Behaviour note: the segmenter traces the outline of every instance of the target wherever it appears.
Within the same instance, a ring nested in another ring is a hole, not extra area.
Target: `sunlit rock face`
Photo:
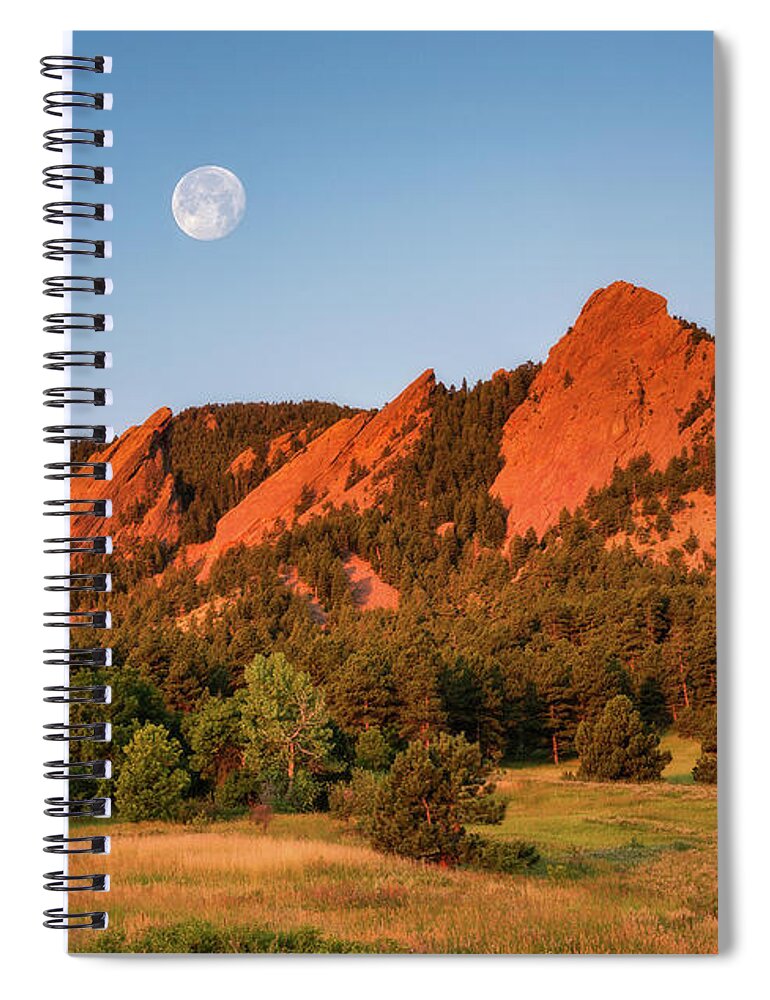
[[[693,339],[691,330],[668,314],[666,299],[652,291],[620,281],[592,293],[572,328],[551,350],[545,365],[531,385],[527,400],[512,413],[504,429],[501,451],[504,464],[491,490],[508,510],[508,536],[525,532],[531,525],[539,535],[558,520],[562,508],[572,511],[583,502],[590,488],[601,488],[609,482],[616,467],[623,468],[634,458],[648,452],[656,468],[664,469],[671,458],[703,442],[714,431],[714,341]]]

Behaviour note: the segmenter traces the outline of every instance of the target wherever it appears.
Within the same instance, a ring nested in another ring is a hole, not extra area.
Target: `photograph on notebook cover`
[[[111,482],[73,485],[73,495],[111,498],[112,519],[75,518],[76,534],[112,534],[110,668],[76,672],[78,682],[111,684],[112,818],[71,822],[72,831],[110,833],[108,929],[70,934],[70,950],[96,952],[705,953],[717,951],[717,869],[712,37],[710,33],[74,33],[73,52],[114,58],[101,87],[113,93],[113,146],[94,155],[113,169],[110,277],[113,332],[79,335],[75,346],[110,349],[115,442],[97,452],[78,444],[74,455],[111,462]],[[93,128],[94,111],[77,110],[74,124]],[[90,237],[101,224],[84,221],[76,234]]]

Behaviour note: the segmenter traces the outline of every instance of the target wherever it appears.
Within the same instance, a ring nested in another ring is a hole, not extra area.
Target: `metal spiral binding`
[[[111,330],[111,317],[101,313],[61,313],[49,314],[44,317],[44,322],[49,325],[44,326],[44,332],[66,335],[76,331],[83,331],[100,333]],[[74,320],[78,322],[68,322]]]
[[[40,61],[42,66],[41,75],[47,78],[62,80],[62,71],[85,71],[100,74],[111,71],[111,57],[98,56],[90,57],[68,55],[44,56]]]
[[[65,146],[89,145],[99,148],[112,146],[112,133],[108,130],[80,128],[49,129],[44,134],[44,148],[49,151],[59,153],[63,152]]]
[[[59,238],[45,241],[44,246],[46,250],[42,257],[63,262],[65,257],[80,256],[90,256],[101,259],[109,255],[110,246],[107,241],[86,239]]]
[[[99,794],[80,799],[68,797],[69,781],[106,781],[112,776],[108,759],[70,760],[67,748],[72,744],[105,743],[112,738],[108,722],[71,722],[68,713],[63,721],[44,726],[44,740],[63,745],[63,759],[44,762],[44,778],[64,783],[64,795],[45,798],[44,815],[57,818],[97,818],[110,816],[111,798]],[[43,169],[42,184],[61,193],[62,200],[45,203],[42,216],[47,223],[68,228],[76,219],[100,225],[112,219],[112,207],[105,202],[76,200],[73,184],[92,184],[94,193],[113,181],[111,167],[63,161]],[[66,349],[44,353],[44,368],[60,372],[72,369],[103,370],[111,366],[111,356],[106,350],[71,350],[69,340],[74,335],[96,335],[112,330],[111,318],[105,312],[51,312],[43,318],[43,332],[67,337]],[[42,257],[56,262],[110,259],[111,243],[103,238],[74,236],[65,228],[66,235],[44,241]],[[73,89],[48,92],[43,99],[43,111],[62,119],[76,109],[100,115],[112,108],[112,95],[99,90]],[[50,153],[68,154],[76,148],[110,148],[113,134],[108,129],[74,127],[45,130],[42,144]],[[43,295],[68,300],[74,295],[107,296],[112,290],[112,281],[104,276],[66,273],[44,278]],[[69,646],[44,650],[43,665],[63,670],[67,679],[72,670],[111,666],[110,648]],[[109,594],[113,585],[109,572],[91,571],[70,571],[45,576],[45,591],[66,594]],[[113,430],[106,425],[74,422],[45,426],[43,441],[70,449],[72,442],[89,442],[97,447],[113,440]],[[110,390],[100,387],[67,385],[50,387],[43,392],[43,405],[60,409],[84,406],[101,407],[111,404]],[[103,74],[111,72],[110,57],[62,55],[41,58],[41,75],[59,81],[79,73]],[[65,706],[110,704],[111,688],[104,684],[70,685],[68,678],[64,683],[44,687],[44,702]],[[109,462],[76,460],[70,453],[65,460],[45,463],[45,479],[60,482],[72,480],[105,481],[111,478]],[[45,539],[45,552],[70,558],[77,555],[108,555],[113,549],[109,534],[82,536],[69,534]],[[109,877],[104,873],[71,874],[66,869],[44,873],[44,889],[60,893],[103,892],[109,890]],[[44,612],[44,625],[49,628],[106,630],[111,627],[110,613],[102,609],[73,610],[71,603],[67,610]],[[68,497],[45,500],[43,515],[53,517],[83,516],[106,519],[112,511],[109,499]],[[44,910],[45,927],[69,930],[106,928],[109,918],[105,910],[68,911],[66,906]],[[108,853],[110,838],[102,836],[69,837],[59,834],[44,837],[44,852],[63,856]]]

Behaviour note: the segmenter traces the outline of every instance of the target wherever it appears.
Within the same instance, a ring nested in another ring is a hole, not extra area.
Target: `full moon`
[[[176,185],[172,197],[172,212],[177,225],[187,235],[197,240],[210,241],[225,237],[237,227],[245,214],[246,198],[244,187],[238,177],[228,169],[213,165],[206,165],[194,169],[183,175]]]

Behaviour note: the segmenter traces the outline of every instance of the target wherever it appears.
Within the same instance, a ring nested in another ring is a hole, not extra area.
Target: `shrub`
[[[694,781],[700,783],[716,784],[718,773],[718,759],[716,753],[702,753],[697,760],[692,772]]]
[[[356,825],[367,834],[371,833],[378,794],[384,779],[383,775],[363,769],[354,769],[350,782],[340,782],[334,785],[329,795],[329,810],[336,818],[355,821]]]
[[[535,866],[540,860],[540,854],[534,844],[521,841],[490,840],[471,834],[467,839],[462,860],[463,865],[474,869],[512,874],[523,872]]]
[[[468,823],[482,825],[496,825],[502,823],[505,815],[507,801],[494,795],[494,785],[486,785],[477,796],[472,797],[465,802],[462,809],[462,819]]]
[[[228,775],[214,793],[214,802],[218,813],[233,814],[245,811],[251,801],[260,800],[263,796],[265,791],[264,782],[260,777],[245,769],[239,768]]]
[[[580,761],[579,777],[603,781],[619,780],[644,782],[660,779],[663,770],[671,760],[671,752],[659,750],[660,738],[653,732],[646,730],[639,714],[633,707],[631,700],[624,695],[618,695],[607,703],[601,716],[594,726],[583,721],[578,728],[575,740],[575,745]]]
[[[692,772],[695,782],[713,784],[717,782],[717,718],[716,707],[711,707],[703,712],[700,725],[701,753]]]

